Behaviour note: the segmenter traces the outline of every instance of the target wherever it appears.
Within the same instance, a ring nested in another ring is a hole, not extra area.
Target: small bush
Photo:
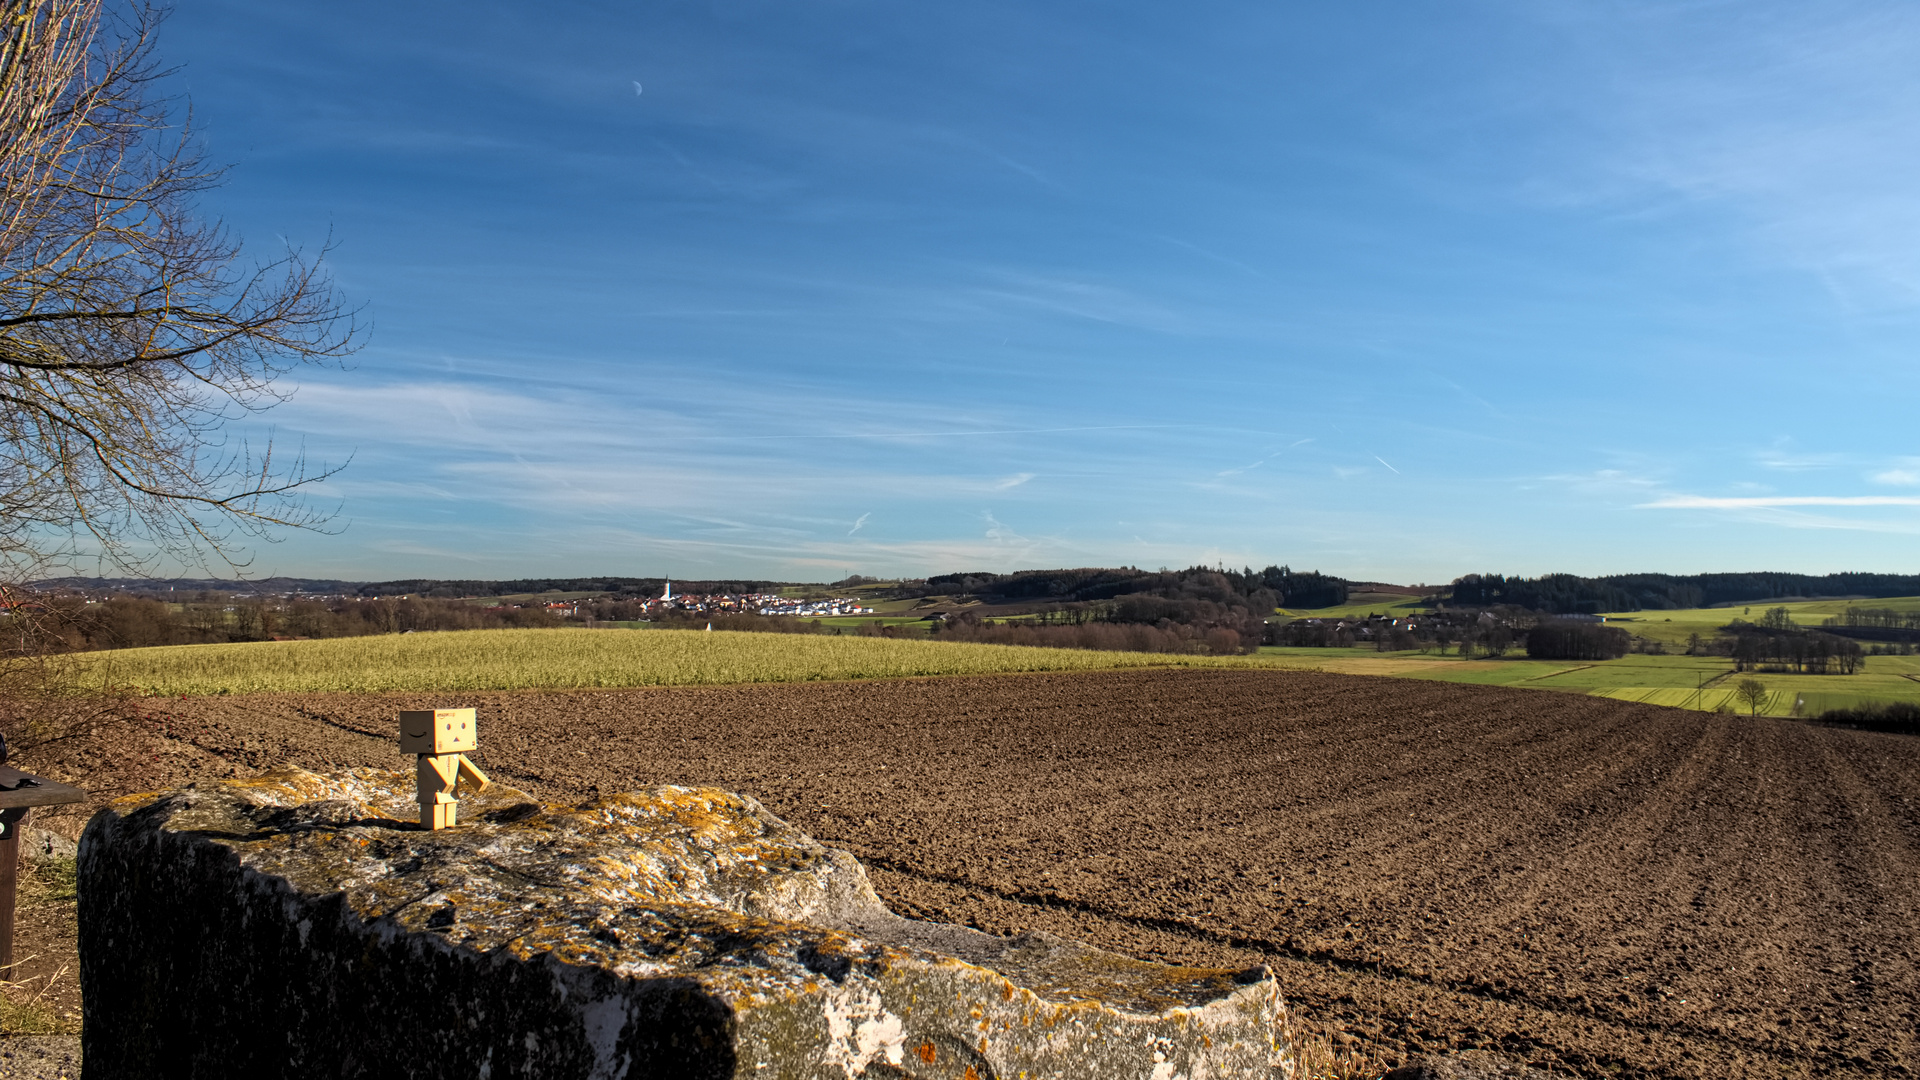
[[[1874,731],[1920,735],[1920,704],[1908,702],[1897,702],[1885,704],[1867,703],[1849,708],[1827,710],[1817,718],[1822,723]]]
[[[1535,659],[1584,660],[1595,661],[1617,659],[1625,655],[1631,643],[1631,636],[1623,629],[1595,624],[1550,619],[1537,625],[1528,632],[1526,646],[1528,656]]]
[[[63,1027],[53,1009],[42,1001],[29,999],[20,1000],[15,997],[20,991],[10,988],[0,989],[0,1036],[62,1034]]]

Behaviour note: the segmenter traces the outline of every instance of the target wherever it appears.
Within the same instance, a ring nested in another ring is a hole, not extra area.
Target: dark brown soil
[[[1005,932],[1037,927],[1147,958],[1226,965],[1271,964],[1297,1008],[1391,1055],[1483,1046],[1583,1076],[1908,1076],[1920,1063],[1920,740],[1549,693],[1310,673],[1154,671],[601,692],[240,697],[149,702],[149,728],[45,749],[28,765],[105,790],[148,787],[281,765],[406,764],[393,745],[395,709],[473,704],[481,709],[481,763],[497,778],[556,799],[659,782],[717,784],[747,793],[822,840],[850,848],[869,865],[880,893],[902,913]]]

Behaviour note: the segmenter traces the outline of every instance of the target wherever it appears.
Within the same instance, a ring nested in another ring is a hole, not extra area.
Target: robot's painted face
[[[415,710],[402,711],[399,718],[401,751],[406,753],[427,754],[441,754],[474,751],[477,747],[476,710],[465,709]]]

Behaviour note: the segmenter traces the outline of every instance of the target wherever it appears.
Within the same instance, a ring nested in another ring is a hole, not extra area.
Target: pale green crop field
[[[1301,669],[1582,693],[1680,707],[1713,708],[1727,699],[1738,677],[1722,657],[1637,656],[1597,663],[1511,659],[1489,660],[1353,649],[1262,649],[1256,657],[1216,657],[1037,648],[925,640],[687,630],[470,630],[465,631],[303,641],[163,647],[80,654],[74,658],[87,682],[138,693],[176,695],[295,692],[599,688],[866,679],[1015,672],[1086,671],[1156,667]],[[1920,701],[1920,657],[1869,657],[1864,671],[1850,676],[1756,674],[1772,693],[1766,713],[1809,715],[1862,702]]]
[[[88,682],[147,694],[198,695],[238,693],[593,688],[895,678],[915,676],[1094,670],[1153,667],[1262,667],[1261,659],[1094,651],[847,636],[677,630],[531,630],[464,631],[281,642],[159,647],[90,653],[77,658]]]

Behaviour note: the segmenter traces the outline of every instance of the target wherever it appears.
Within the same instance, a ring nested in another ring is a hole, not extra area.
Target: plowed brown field
[[[1508,1050],[1565,1073],[1592,1076],[1906,1076],[1919,1062],[1920,740],[1538,692],[1313,673],[1148,671],[625,691],[217,698],[154,702],[157,742],[126,746],[95,786],[149,786],[280,765],[404,764],[393,745],[395,709],[472,704],[482,709],[481,762],[495,777],[553,798],[659,782],[717,784],[757,796],[775,813],[864,858],[881,893],[902,913],[1005,932],[1038,927],[1144,957],[1224,965],[1271,964],[1299,1009],[1390,1055],[1472,1046]],[[79,747],[35,764],[87,780]]]

